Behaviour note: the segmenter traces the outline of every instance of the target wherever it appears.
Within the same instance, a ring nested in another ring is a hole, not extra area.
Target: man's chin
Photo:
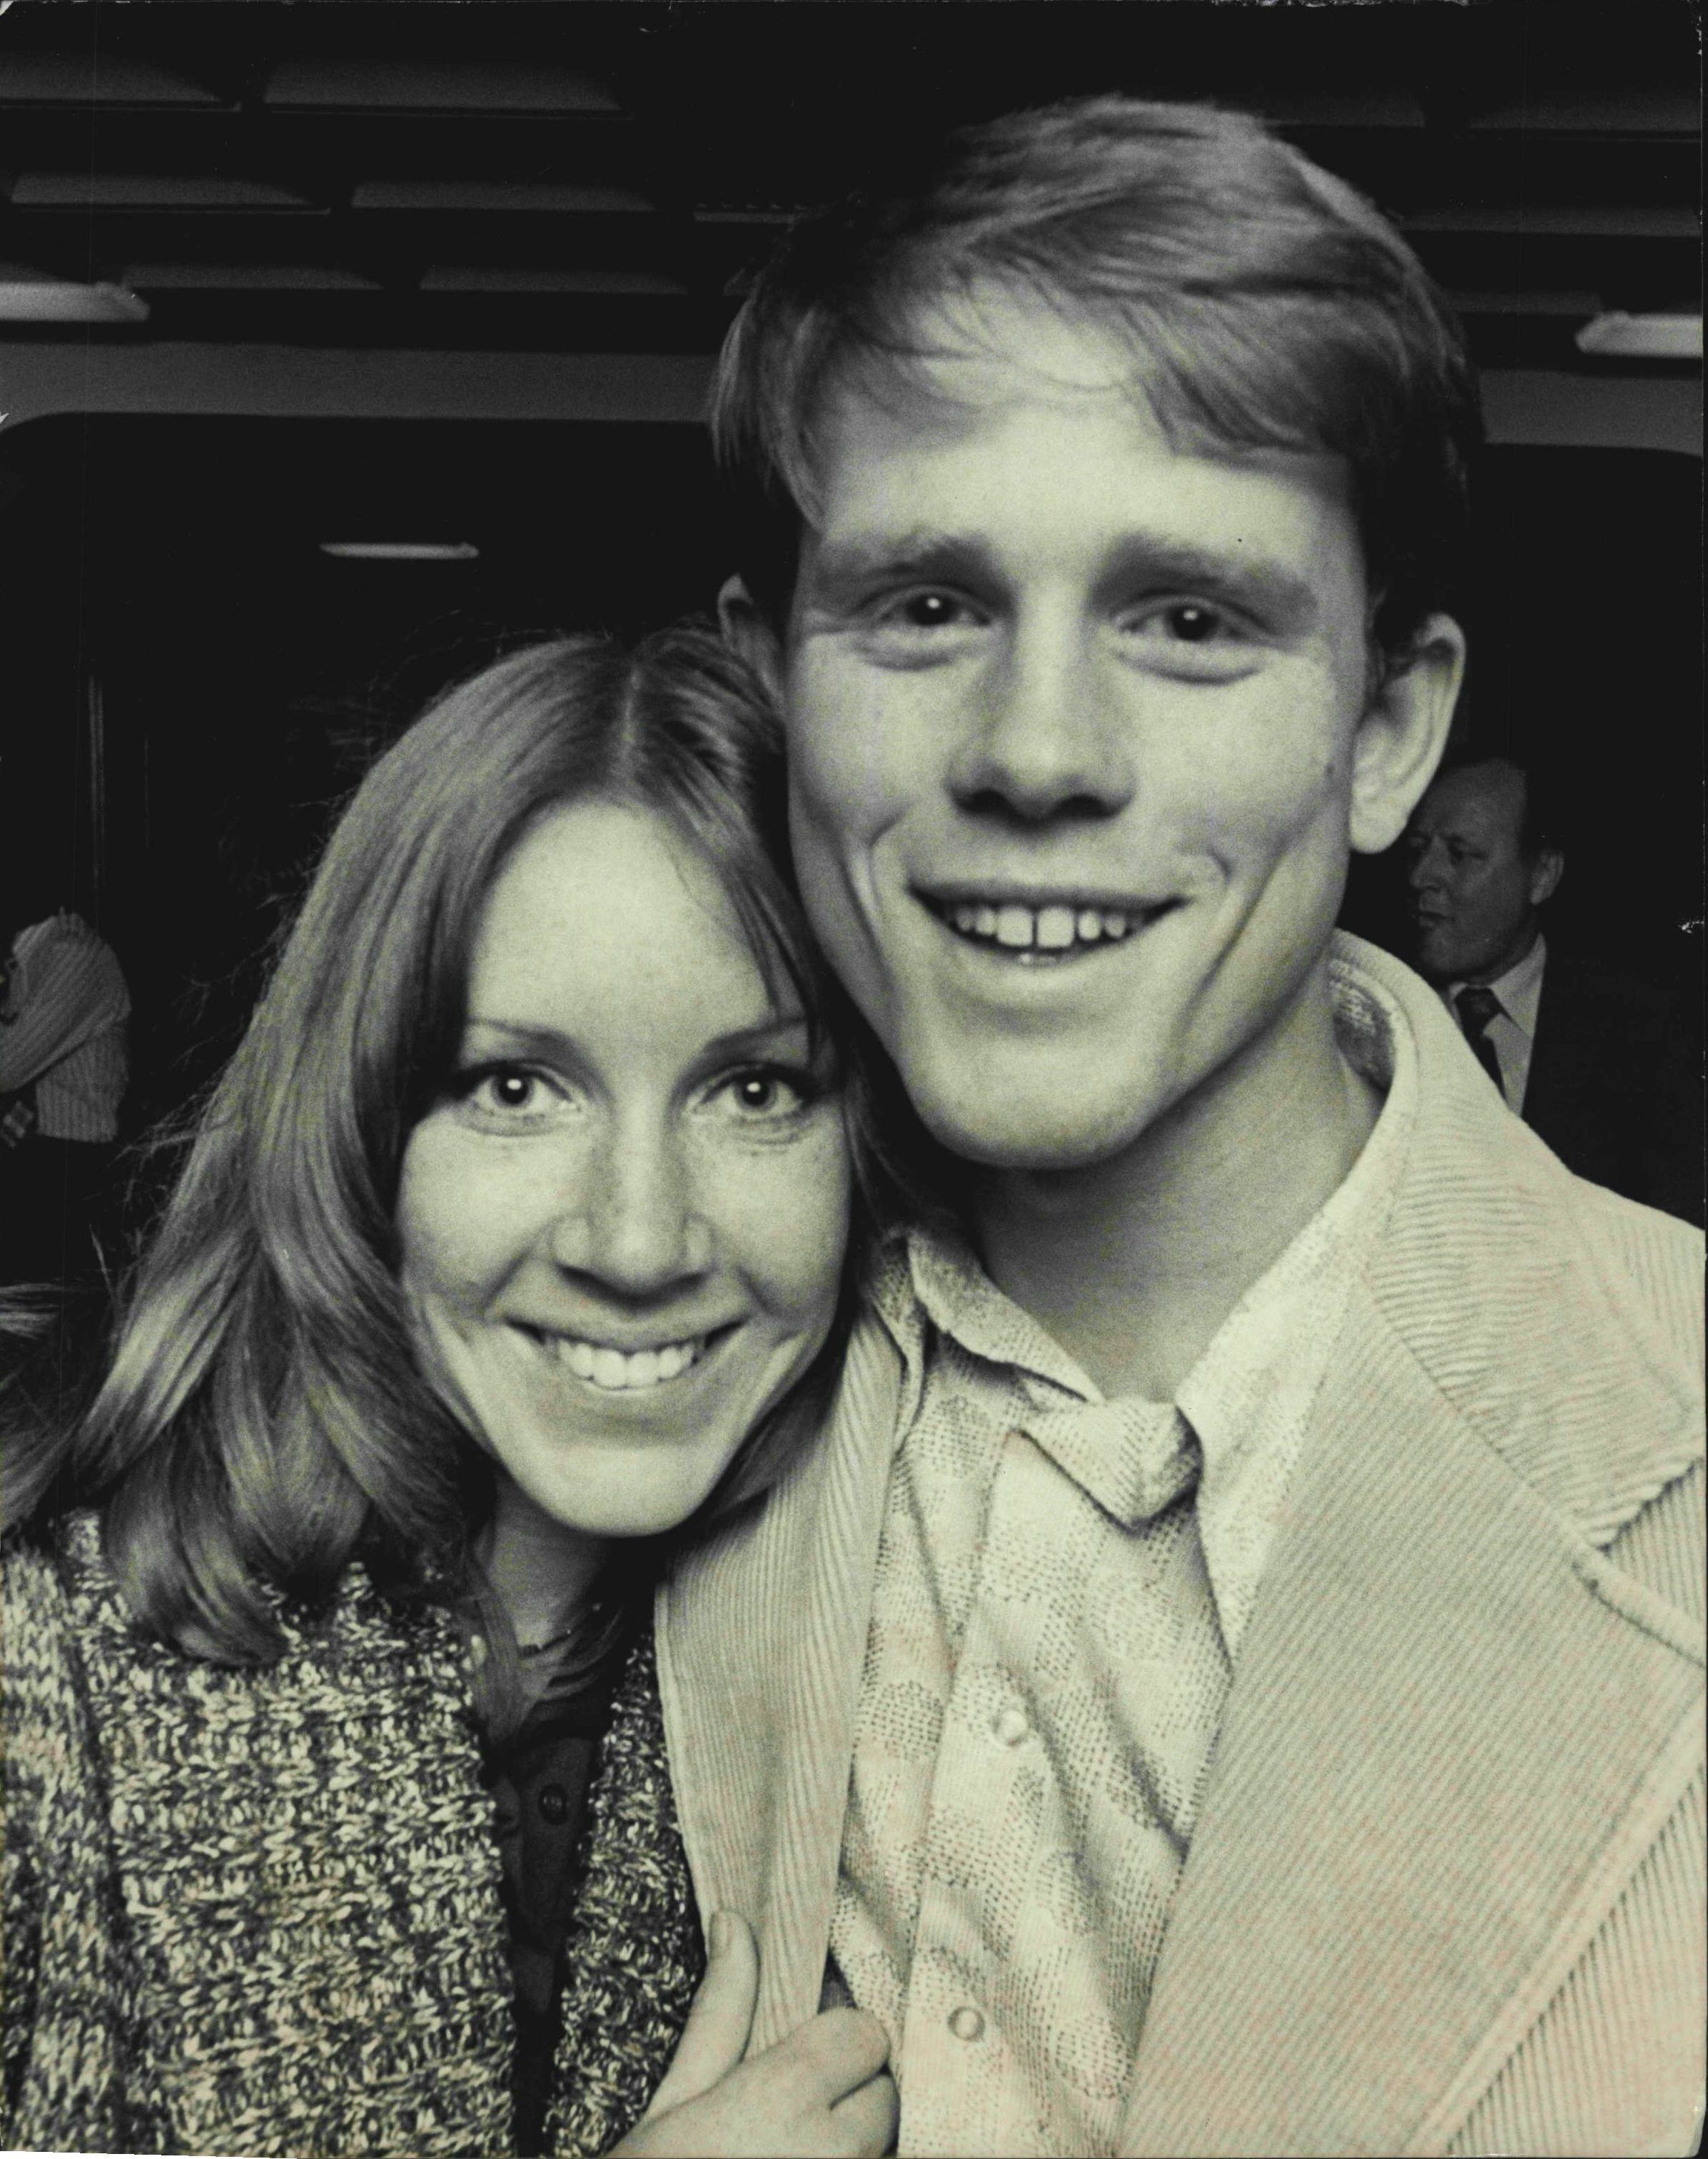
[[[1131,1146],[1150,1121],[1123,1102],[1119,1111],[1100,1116],[1092,1105],[1076,1102],[1071,1115],[1064,1116],[1059,1102],[1031,1104],[1022,1095],[993,1089],[973,1099],[958,1093],[916,1093],[914,1105],[931,1136],[943,1148],[963,1162],[988,1170],[1039,1173],[1080,1171],[1111,1160]]]
[[[1415,938],[1410,955],[1410,963],[1415,971],[1433,984],[1438,985],[1454,978],[1453,952],[1438,940],[1426,935]]]

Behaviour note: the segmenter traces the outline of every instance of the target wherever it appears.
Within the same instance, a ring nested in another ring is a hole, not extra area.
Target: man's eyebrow
[[[1214,550],[1143,535],[1132,535],[1115,546],[1098,581],[1100,597],[1117,599],[1135,586],[1189,597],[1201,595],[1245,609],[1281,633],[1296,635],[1312,628],[1321,617],[1320,600],[1306,577],[1273,558],[1246,551],[1241,546]]]
[[[1281,632],[1295,635],[1312,628],[1321,617],[1319,599],[1307,578],[1272,559],[1235,547],[1210,550],[1152,535],[1132,534],[1115,545],[1095,580],[1100,599],[1120,598],[1135,584],[1187,595],[1199,594],[1248,610]],[[954,583],[1002,576],[1000,560],[986,542],[973,536],[924,528],[894,534],[873,533],[823,542],[812,557],[807,580],[810,588],[831,599],[871,580],[903,578]]]
[[[993,560],[988,547],[973,537],[928,528],[917,528],[895,534],[877,532],[821,542],[811,553],[808,579],[815,587],[831,589],[859,584],[871,578],[916,577],[950,582],[990,571]]]

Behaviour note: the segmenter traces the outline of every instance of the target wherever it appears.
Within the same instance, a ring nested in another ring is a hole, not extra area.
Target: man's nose
[[[627,1132],[619,1128],[580,1189],[568,1194],[551,1224],[551,1254],[558,1266],[592,1276],[601,1286],[626,1297],[655,1297],[706,1270],[713,1255],[711,1226],[696,1204],[693,1179],[675,1136]]]
[[[1407,878],[1410,888],[1416,893],[1439,886],[1443,881],[1444,856],[1437,842],[1432,840],[1421,845],[1414,844],[1409,857]]]
[[[1022,620],[1005,650],[993,660],[978,707],[949,776],[951,791],[964,810],[996,810],[1028,824],[1064,815],[1098,818],[1115,815],[1132,799],[1136,784],[1134,749],[1126,715],[1104,677],[1105,666],[1082,625],[1074,620]]]

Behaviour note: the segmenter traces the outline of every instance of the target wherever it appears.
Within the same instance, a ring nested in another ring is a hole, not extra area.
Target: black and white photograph
[[[1708,1777],[1705,1777],[1701,76],[1697,0],[0,0],[0,2151],[318,2159],[1666,2159],[1699,2150],[1708,2071]]]

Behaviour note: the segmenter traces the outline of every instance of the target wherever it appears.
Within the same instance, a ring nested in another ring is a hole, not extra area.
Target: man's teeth
[[[708,1338],[704,1336],[631,1353],[572,1337],[536,1334],[539,1345],[577,1376],[606,1390],[620,1391],[646,1388],[680,1376],[703,1355]]]
[[[963,935],[990,941],[1014,950],[1066,951],[1075,945],[1125,940],[1135,924],[1129,912],[1055,903],[1038,909],[1008,903],[1000,907],[986,904],[958,904],[945,910],[954,928]]]

